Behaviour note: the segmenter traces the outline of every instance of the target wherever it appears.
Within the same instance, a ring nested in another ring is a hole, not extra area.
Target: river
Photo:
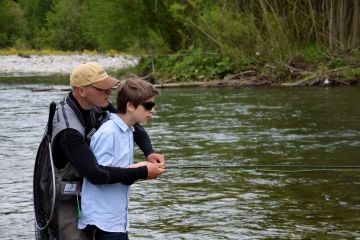
[[[180,166],[259,165],[314,165],[360,165],[360,99],[359,88],[268,88],[198,89],[163,89],[157,100],[156,115],[146,127],[150,135],[155,148],[167,156],[168,172],[156,180],[135,183],[132,188],[130,215],[130,238],[135,240],[156,239],[360,239],[360,172],[351,169],[338,171],[303,171],[299,169],[291,171],[253,169],[231,168],[184,168]],[[0,138],[0,239],[34,239],[34,220],[32,200],[32,179],[34,160],[37,148],[42,136],[48,113],[48,104],[53,100],[59,101],[65,93],[60,91],[31,91],[35,88],[48,87],[43,85],[0,84],[1,129]],[[141,160],[142,156],[137,148],[136,159]]]

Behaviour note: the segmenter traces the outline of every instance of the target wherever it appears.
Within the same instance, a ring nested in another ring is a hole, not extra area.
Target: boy
[[[99,165],[132,168],[147,165],[147,162],[141,162],[133,165],[134,147],[133,132],[134,130],[133,125],[137,123],[145,124],[152,116],[154,112],[155,103],[154,101],[159,92],[155,87],[148,82],[138,79],[129,79],[121,82],[118,87],[117,96],[117,113],[111,113],[109,120],[103,124],[93,136],[90,145],[95,155]],[[129,226],[128,219],[128,208],[129,202],[130,186],[119,183],[104,185],[93,185],[85,178],[83,183],[81,203],[82,209],[82,214],[78,225],[80,229],[85,229],[89,239],[103,240],[118,239],[128,239],[127,231]]]

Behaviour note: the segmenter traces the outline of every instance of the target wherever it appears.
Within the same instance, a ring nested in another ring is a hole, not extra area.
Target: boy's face
[[[155,101],[154,103],[155,97],[153,97],[148,99],[142,103],[134,110],[133,115],[135,122],[141,123],[142,124],[146,124],[147,122],[152,116],[155,111]]]

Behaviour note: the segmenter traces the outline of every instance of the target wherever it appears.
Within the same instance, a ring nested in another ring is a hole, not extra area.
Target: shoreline
[[[272,84],[268,82],[256,81],[253,80],[241,79],[225,80],[218,80],[206,81],[202,82],[196,81],[192,82],[156,83],[152,84],[156,87],[160,89],[169,88],[229,88],[264,87],[276,87],[283,88],[306,87],[360,87],[360,81],[356,81],[351,84],[345,84],[336,80],[330,80],[326,79],[321,81],[318,81],[316,85],[302,84],[298,84],[291,82],[286,82],[278,84]],[[37,87],[30,89],[34,92],[49,91],[70,91],[72,87],[68,86],[64,86],[65,84],[59,84],[39,82],[30,82],[26,83],[22,82],[21,84],[42,84],[47,86],[41,87]],[[12,84],[12,82],[5,82],[7,83],[1,81],[2,77],[0,77],[0,84]],[[15,78],[19,80],[19,77]]]
[[[56,85],[64,83],[65,84],[70,73],[78,64],[88,61],[98,61],[108,72],[121,70],[136,66],[139,62],[139,58],[119,55],[112,56],[97,54],[74,54],[70,55],[28,55],[24,56],[14,55],[0,55],[0,83],[12,83],[11,78],[22,79],[21,83],[27,84],[28,80],[29,84],[36,83],[40,83]],[[330,73],[342,70],[345,68],[334,69],[319,76],[316,73],[297,69],[291,66],[291,73],[303,76],[300,79],[289,82],[276,81],[253,70],[237,73],[227,76],[222,79],[218,79],[205,81],[180,82],[162,81],[157,81],[150,75],[141,78],[149,81],[159,88],[171,88],[202,87],[204,88],[215,87],[219,88],[224,87],[256,87],[260,86],[267,87],[286,87],[309,86],[360,86],[360,79],[345,80],[340,78],[332,77]],[[62,80],[55,83],[49,81],[45,81],[44,78],[55,76]],[[31,79],[37,79],[33,83]]]
[[[257,87],[268,87],[272,88],[275,87],[284,88],[307,87],[337,87],[341,86],[337,84],[331,83],[318,85],[314,86],[306,85],[295,85],[291,83],[284,83],[276,85],[253,84],[249,84],[239,81],[225,81],[219,80],[223,83],[219,84],[217,83],[201,82],[197,82],[175,83],[168,83],[152,84],[156,87],[160,89],[169,88],[228,88]],[[34,92],[49,91],[70,91],[72,87],[65,86],[67,87],[52,85],[48,87],[39,87],[33,88],[30,90]],[[359,87],[360,83],[352,85],[341,85],[347,87]]]
[[[107,70],[117,70],[132,67],[138,64],[139,58],[133,57],[128,57],[120,55],[113,56],[109,56],[97,54],[98,55],[80,54],[75,54],[73,55],[31,55],[27,56],[9,55],[0,55],[0,77],[20,77],[43,76],[48,76],[60,74],[61,75],[69,75],[72,70],[81,63],[89,61],[96,61]]]

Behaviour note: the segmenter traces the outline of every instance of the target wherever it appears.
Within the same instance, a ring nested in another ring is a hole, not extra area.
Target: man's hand
[[[129,168],[136,168],[144,166],[148,166],[147,165],[148,162],[144,161],[143,162],[139,162],[134,164],[132,164],[126,167]]]
[[[147,156],[147,161],[153,163],[159,163],[165,166],[165,156],[162,154],[156,153],[152,153]]]
[[[144,161],[142,162],[136,163],[128,166],[127,168],[136,168],[144,166],[146,166],[148,171],[147,179],[154,179],[160,176],[160,175],[166,171],[165,167],[163,164],[155,162],[155,163]]]

